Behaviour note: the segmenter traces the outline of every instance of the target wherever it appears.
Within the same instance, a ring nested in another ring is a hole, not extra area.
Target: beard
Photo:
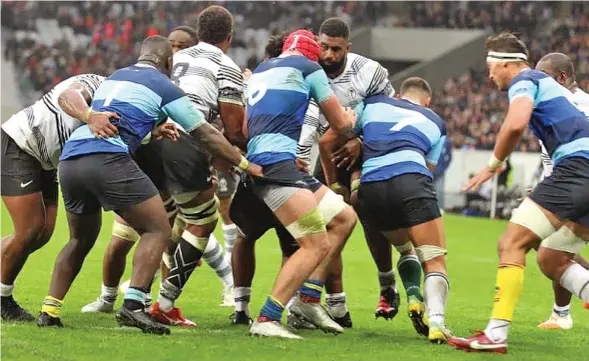
[[[346,60],[346,56],[344,56],[340,62],[329,64],[327,64],[321,60],[319,60],[319,63],[324,70],[327,74],[335,74],[341,71],[345,65]]]

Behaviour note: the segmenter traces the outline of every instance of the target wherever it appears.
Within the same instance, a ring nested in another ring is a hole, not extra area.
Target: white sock
[[[227,225],[222,223],[222,228],[224,240],[226,257],[225,257],[228,263],[231,264],[231,260],[232,252],[236,239],[238,235],[238,230],[236,224],[231,224]]]
[[[225,287],[229,287],[233,285],[233,279],[232,270],[230,265],[224,257],[223,250],[215,236],[211,234],[203,255],[203,258],[208,265],[215,271],[217,275],[222,281]]]
[[[239,312],[244,310],[249,317],[249,305],[251,298],[251,287],[234,287],[235,303],[235,310]]]
[[[562,307],[555,304],[554,303],[553,312],[554,314],[560,317],[567,317],[570,313],[570,304]]]
[[[492,340],[496,342],[503,342],[507,340],[508,336],[509,329],[512,323],[509,321],[497,319],[490,319],[487,327],[484,332],[487,337]]]
[[[14,284],[12,285],[6,285],[2,283],[0,283],[0,296],[3,297],[8,297],[12,295],[14,288]]]
[[[379,270],[378,274],[379,282],[381,291],[385,291],[390,288],[396,288],[396,284],[394,271],[392,269],[391,271],[385,272],[380,272]]]
[[[447,278],[444,274],[437,272],[433,272],[425,275],[424,286],[424,294],[428,311],[428,317],[430,324],[445,325],[445,309],[449,286],[449,282]]]
[[[329,313],[334,317],[339,318],[344,317],[348,311],[346,303],[346,296],[345,292],[340,292],[342,293],[326,294],[326,302],[328,309]]]
[[[292,297],[287,303],[285,307],[287,309],[288,313],[289,315],[290,313],[290,309],[293,304],[294,304],[296,297],[296,295]]]
[[[117,297],[118,291],[118,287],[109,287],[102,284],[101,287],[101,295],[100,297],[105,301],[109,303],[114,303]]]
[[[584,268],[578,264],[574,263],[566,269],[562,276],[560,280],[560,285],[562,286],[570,292],[578,296],[585,302],[589,302],[589,271]]]
[[[160,310],[166,313],[170,311],[174,308],[174,301],[167,298],[161,295],[161,292],[158,296],[158,301]]]

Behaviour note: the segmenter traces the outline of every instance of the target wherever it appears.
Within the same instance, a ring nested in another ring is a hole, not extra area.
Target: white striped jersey
[[[14,140],[21,149],[36,158],[45,170],[56,170],[63,146],[73,131],[84,123],[66,114],[58,104],[58,99],[62,92],[75,83],[81,83],[92,98],[96,90],[106,77],[93,74],[81,74],[69,78],[59,83],[34,104],[15,114],[2,125],[2,129]]]
[[[578,88],[572,94],[571,101],[576,105],[579,110],[584,113],[589,121],[589,94],[585,92],[582,89]],[[553,170],[553,163],[543,143],[539,140],[541,147],[541,158],[543,166],[543,178],[550,176]]]
[[[187,95],[193,104],[204,113],[205,117],[209,122],[215,119],[219,114],[219,103],[232,103],[245,106],[244,100],[243,77],[240,68],[218,47],[201,41],[196,45],[177,52],[173,57],[173,68],[171,78]]]
[[[375,95],[382,94],[393,97],[396,92],[389,80],[389,74],[387,69],[375,61],[360,55],[353,53],[348,53],[344,71],[337,77],[329,80],[330,86],[338,98],[342,106],[349,107],[353,109],[366,98]],[[305,118],[305,122],[299,143],[300,154],[308,154],[308,158],[303,158],[309,161],[310,167],[313,169],[317,163],[318,155],[318,140],[325,132],[329,126],[324,116],[321,113],[317,122],[311,117]]]

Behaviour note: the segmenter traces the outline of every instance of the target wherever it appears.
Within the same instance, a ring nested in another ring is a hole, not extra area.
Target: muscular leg
[[[232,267],[235,291],[235,312],[244,312],[249,317],[250,312],[249,305],[251,298],[251,288],[255,272],[255,242],[247,239],[244,235],[238,235],[234,245],[234,251],[232,254]],[[249,323],[249,319],[244,320]]]

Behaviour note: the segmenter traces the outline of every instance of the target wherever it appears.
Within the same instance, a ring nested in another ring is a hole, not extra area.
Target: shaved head
[[[535,68],[546,73],[565,86],[571,86],[576,80],[574,66],[570,57],[562,53],[550,53],[541,58]]]
[[[171,66],[171,58],[173,54],[171,45],[167,38],[159,35],[155,35],[149,37],[144,40],[140,51],[139,62],[151,63],[159,69],[163,71],[168,70]]]

